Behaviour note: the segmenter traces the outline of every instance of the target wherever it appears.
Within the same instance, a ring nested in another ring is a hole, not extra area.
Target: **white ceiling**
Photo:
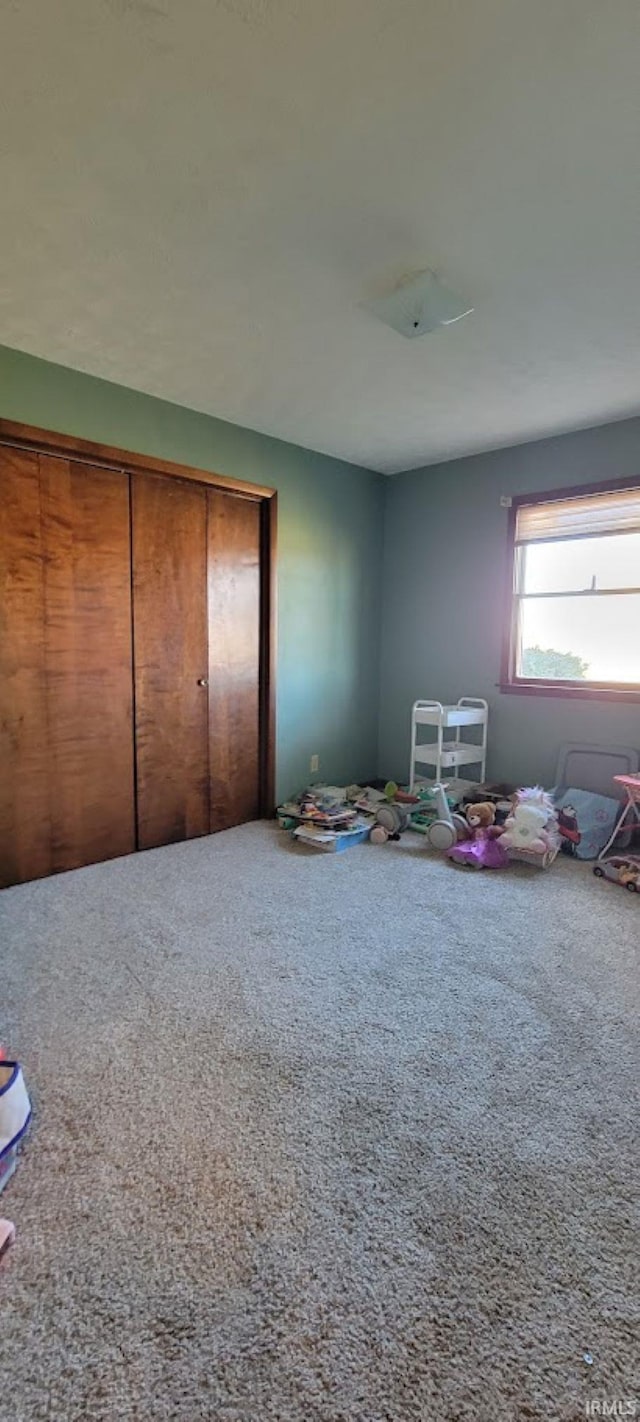
[[[0,21],[0,342],[385,472],[640,412],[640,5],[634,0],[54,0],[5,0]],[[361,302],[406,272],[429,265],[476,308],[472,317],[416,341],[407,341],[362,309]]]

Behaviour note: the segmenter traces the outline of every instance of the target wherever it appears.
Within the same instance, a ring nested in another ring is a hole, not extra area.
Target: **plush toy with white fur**
[[[520,850],[542,855],[555,845],[555,814],[550,797],[539,787],[519,790],[512,814],[506,819],[500,844],[507,849]]]

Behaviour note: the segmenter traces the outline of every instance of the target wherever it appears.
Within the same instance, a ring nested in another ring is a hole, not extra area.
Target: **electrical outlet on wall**
[[[319,772],[319,757],[316,753],[310,757],[310,772],[315,773]]]

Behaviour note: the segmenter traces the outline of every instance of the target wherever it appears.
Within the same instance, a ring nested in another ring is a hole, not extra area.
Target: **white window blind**
[[[516,544],[588,537],[619,533],[640,532],[640,487],[566,499],[520,506],[517,511]]]

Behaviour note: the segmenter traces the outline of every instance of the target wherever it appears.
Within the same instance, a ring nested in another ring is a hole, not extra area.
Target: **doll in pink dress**
[[[498,869],[506,866],[509,862],[507,850],[501,845],[502,829],[494,824],[495,816],[495,808],[490,802],[467,805],[466,818],[470,836],[456,844],[448,851],[448,856],[454,863],[476,869]]]

